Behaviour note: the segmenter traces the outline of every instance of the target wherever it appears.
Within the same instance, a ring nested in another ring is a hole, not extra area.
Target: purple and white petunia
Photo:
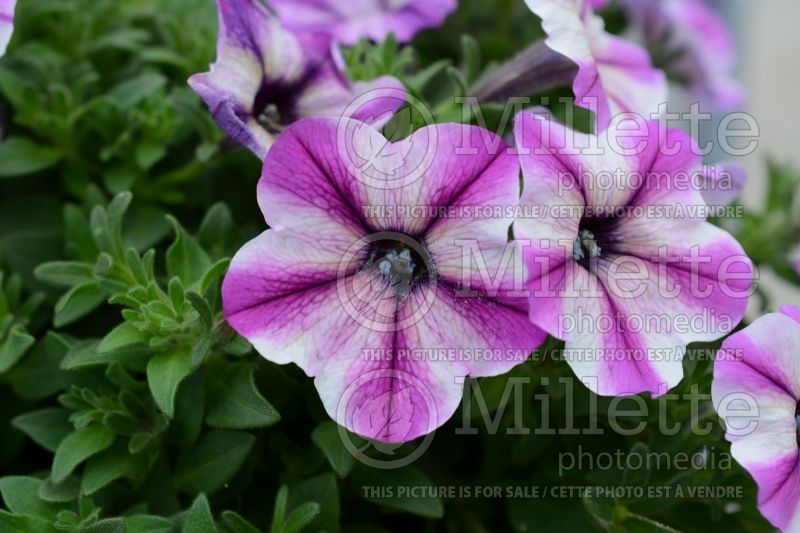
[[[637,39],[645,44],[657,65],[679,84],[685,87],[690,98],[713,110],[729,110],[741,107],[745,101],[743,88],[733,76],[736,46],[731,32],[717,12],[704,0],[625,0],[624,5],[630,16],[632,32]]]
[[[16,2],[18,0],[0,0],[0,57],[4,54],[13,32],[14,14]]]
[[[653,66],[648,52],[639,45],[605,32],[603,20],[595,14],[587,0],[525,0],[531,10],[542,19],[542,26],[548,36],[546,43],[550,48],[575,62],[579,68],[573,86],[576,102],[579,106],[591,109],[596,113],[597,131],[604,131],[614,116],[622,112],[634,112],[647,119],[659,111],[659,106],[667,101],[667,83],[664,73]]]
[[[344,113],[376,123],[385,123],[402,104],[403,84],[393,77],[383,77],[367,82],[351,83],[341,72],[333,58],[330,39],[325,35],[314,33],[296,33],[285,28],[280,21],[256,0],[218,0],[219,30],[216,62],[207,73],[197,74],[190,78],[189,84],[205,101],[218,124],[229,136],[247,147],[262,160],[278,134],[290,123],[301,118],[316,116],[339,116]],[[362,95],[363,104],[350,111],[347,107]]]
[[[532,323],[566,342],[565,358],[579,378],[601,396],[641,393],[663,394],[682,379],[682,360],[687,343],[714,340],[730,332],[743,317],[752,279],[752,265],[739,244],[726,232],[706,222],[706,206],[692,176],[703,171],[688,134],[678,130],[665,130],[653,121],[642,124],[643,129],[616,137],[577,134],[546,118],[526,111],[517,116],[514,132],[524,178],[521,206],[535,206],[540,214],[516,219],[513,234],[524,246],[524,258],[529,270],[530,316]]]
[[[716,357],[712,387],[712,397],[715,408],[726,424],[726,438],[731,444],[731,454],[753,477],[758,486],[758,507],[762,514],[775,526],[786,532],[800,532],[800,451],[797,446],[800,434],[800,308],[793,306],[783,306],[780,311],[762,316],[747,327],[726,339]]]
[[[275,8],[283,22],[291,29],[301,31],[324,32],[343,44],[352,45],[362,38],[368,38],[374,41],[381,42],[392,32],[400,42],[409,42],[419,30],[440,26],[444,20],[457,6],[457,0],[271,0],[270,4]]]
[[[493,208],[519,206],[519,163],[500,138],[480,128],[451,124],[429,126],[396,143],[389,143],[375,128],[352,119],[308,118],[289,126],[269,151],[258,187],[258,201],[270,229],[246,244],[233,259],[222,288],[225,317],[266,358],[279,364],[294,363],[312,377],[328,414],[340,424],[361,435],[386,442],[403,442],[433,431],[451,417],[462,396],[463,376],[498,376],[526,359],[547,335],[530,325],[523,291],[524,267],[517,247],[507,241],[514,213]]]

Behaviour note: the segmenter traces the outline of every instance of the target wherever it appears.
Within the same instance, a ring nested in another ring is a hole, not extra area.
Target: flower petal
[[[759,486],[758,499],[760,510],[774,525],[786,531],[800,523],[800,455],[797,442],[797,425],[795,417],[800,390],[800,359],[796,356],[800,348],[800,324],[781,314],[768,314],[758,319],[748,327],[725,340],[715,362],[712,396],[715,407],[726,422],[727,428],[726,439],[732,443],[731,454],[753,477]],[[755,408],[755,419],[741,412],[747,407]]]
[[[441,25],[447,15],[456,8],[456,0],[408,0],[401,2],[383,2],[379,0],[350,0],[343,2],[336,0],[273,0],[271,3],[288,26],[299,31],[316,31],[328,33],[338,41],[350,45],[365,37],[381,43],[390,33],[394,33],[400,43],[410,41],[417,32],[422,29]]]
[[[0,57],[4,54],[13,32],[14,14],[16,2],[18,0],[0,0]]]
[[[253,115],[255,103],[260,90],[266,86],[288,87],[301,82],[309,69],[326,60],[330,50],[329,41],[317,35],[296,35],[282,27],[277,19],[255,0],[218,0],[219,32],[217,47],[217,59],[208,72],[191,76],[188,84],[203,98],[220,127],[233,139],[247,147],[262,159],[274,141],[274,135],[261,126]]]
[[[573,85],[577,104],[591,109],[596,113],[597,131],[604,131],[613,117],[622,112],[634,112],[647,119],[658,110],[659,104],[665,103],[667,98],[667,86],[665,74],[654,68],[646,51],[637,45],[606,33],[602,19],[595,14],[585,0],[525,0],[530,9],[542,19],[542,25],[548,36],[547,43],[552,49],[574,61],[580,69]]]

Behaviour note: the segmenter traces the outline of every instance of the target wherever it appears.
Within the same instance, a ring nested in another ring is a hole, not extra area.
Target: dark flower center
[[[796,436],[798,446],[800,446],[800,401],[798,401],[796,405],[795,415],[796,431],[797,435]]]
[[[408,296],[414,288],[428,282],[432,275],[432,264],[430,255],[424,247],[412,239],[403,237],[404,238],[387,238],[374,241],[369,245],[368,256],[364,266],[364,270],[373,270],[386,284],[387,288],[391,289],[396,296],[402,298]]]
[[[614,243],[614,227],[618,220],[612,217],[583,217],[580,222],[578,233],[573,244],[573,259],[579,264],[588,270],[591,270],[592,261],[611,251]]]
[[[296,113],[296,95],[298,91],[298,84],[285,84],[264,82],[256,95],[253,106],[253,115],[259,124],[272,134],[281,133],[286,126],[299,118]]]

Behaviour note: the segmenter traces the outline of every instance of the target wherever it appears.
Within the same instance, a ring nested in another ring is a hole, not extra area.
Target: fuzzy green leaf
[[[53,166],[62,158],[59,149],[39,144],[31,139],[20,137],[9,137],[0,143],[0,178],[16,177],[44,170]]]
[[[64,438],[57,448],[52,467],[52,480],[57,483],[62,481],[80,464],[87,459],[109,447],[115,439],[115,434],[103,426],[93,425],[76,431]]]
[[[275,424],[280,420],[280,416],[273,406],[261,395],[255,385],[253,377],[253,366],[245,363],[229,364],[220,372],[214,376],[209,376],[213,383],[206,422],[211,427],[226,429],[244,429],[265,427]]]
[[[209,505],[208,501],[205,495],[201,494],[195,500],[185,516],[183,525],[182,532],[187,533],[216,533],[217,529]]]
[[[355,463],[355,459],[343,444],[339,426],[335,422],[327,421],[316,427],[312,433],[312,442],[323,452],[334,471],[342,478],[346,477],[350,472]]]
[[[149,386],[158,407],[171,419],[174,415],[174,404],[179,384],[192,372],[190,350],[186,347],[177,347],[169,351],[154,356],[147,364],[147,378]]]
[[[254,437],[248,433],[236,431],[216,430],[205,434],[194,447],[185,451],[178,459],[174,481],[176,488],[184,492],[195,493],[212,493],[220,488],[233,477],[242,465],[255,441]]]
[[[69,418],[70,411],[62,408],[47,408],[18,416],[11,421],[13,426],[24,433],[39,445],[54,453],[61,441],[74,430]]]

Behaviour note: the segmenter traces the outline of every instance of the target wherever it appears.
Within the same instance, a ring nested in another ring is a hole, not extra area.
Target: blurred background
[[[740,55],[740,77],[745,85],[749,100],[748,111],[760,125],[761,143],[755,153],[741,159],[750,176],[741,201],[748,209],[763,209],[768,179],[767,159],[771,158],[779,164],[800,170],[800,135],[795,126],[800,120],[800,110],[792,105],[800,86],[800,56],[796,53],[800,44],[796,23],[800,18],[800,3],[795,0],[772,0],[768,2],[754,2],[747,0],[727,0],[719,5],[729,18],[736,32]],[[776,276],[768,267],[761,267],[761,287],[770,297],[774,305],[800,303],[800,289]],[[800,259],[800,245],[792,251]]]

